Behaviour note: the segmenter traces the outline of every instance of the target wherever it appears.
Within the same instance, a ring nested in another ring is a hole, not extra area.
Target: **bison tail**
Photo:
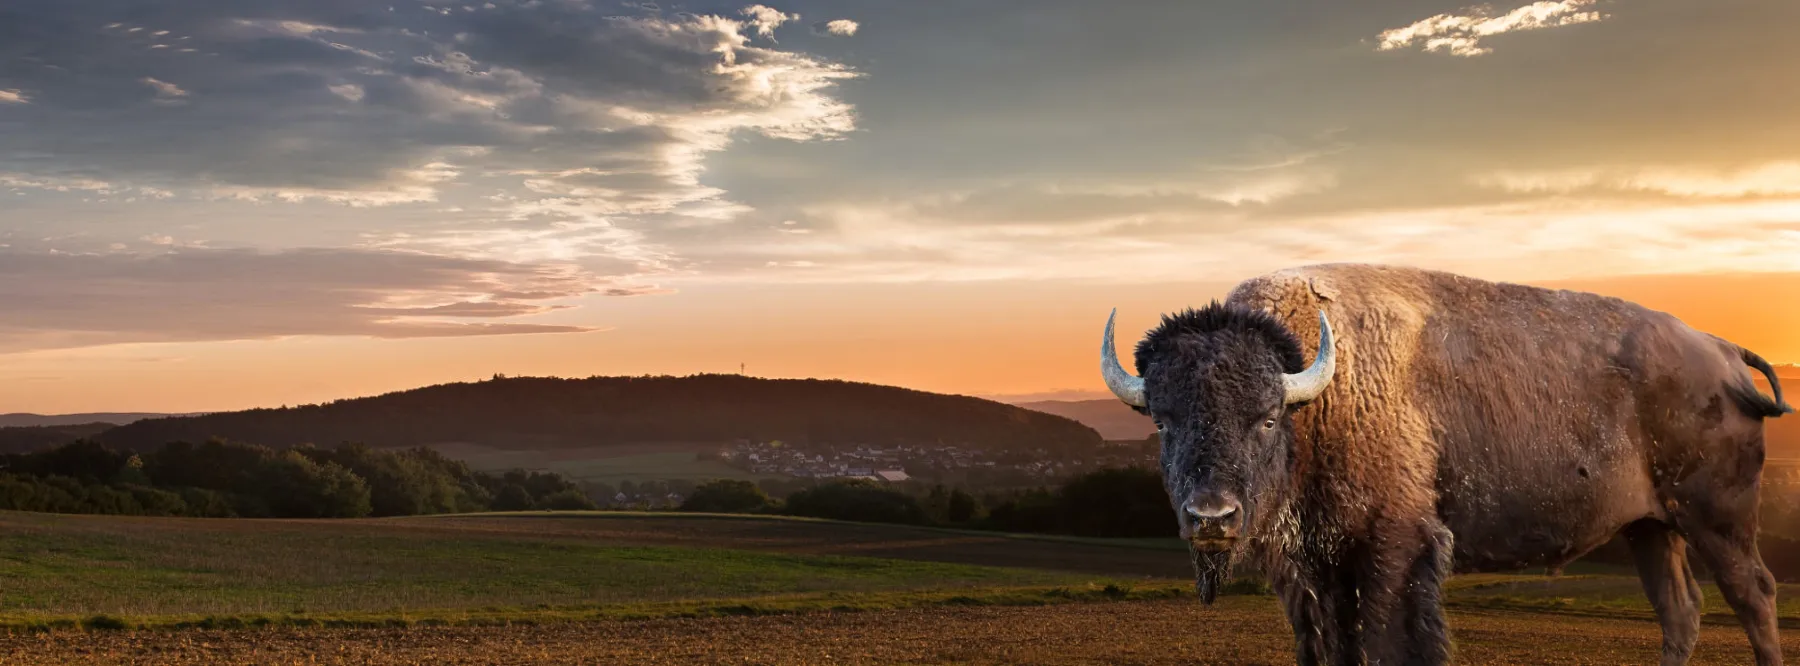
[[[1780,380],[1769,363],[1755,353],[1736,345],[1730,345],[1740,353],[1741,358],[1746,365],[1761,372],[1769,382],[1773,398],[1765,397],[1751,384],[1738,385],[1734,384],[1727,387],[1735,400],[1745,412],[1754,417],[1765,418],[1777,417],[1795,410],[1784,401]]]

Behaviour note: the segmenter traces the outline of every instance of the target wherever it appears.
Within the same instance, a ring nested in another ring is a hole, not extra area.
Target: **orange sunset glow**
[[[359,9],[352,3],[49,4],[0,21],[0,377],[0,412],[210,411],[317,402],[500,374],[565,376],[718,373],[845,379],[1004,399],[1105,396],[1096,355],[1107,312],[1118,307],[1122,350],[1164,313],[1222,297],[1235,282],[1266,271],[1324,261],[1396,263],[1618,296],[1667,312],[1782,364],[1800,363],[1800,86],[1800,46],[1787,37],[1800,5],[1768,0],[1710,4],[1663,0],[1518,2],[1482,13],[1456,3],[974,3],[949,11],[913,3],[548,3]]]

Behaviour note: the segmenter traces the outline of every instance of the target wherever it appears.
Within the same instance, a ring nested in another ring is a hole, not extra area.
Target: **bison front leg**
[[[1427,665],[1435,666],[1447,663],[1450,656],[1450,637],[1441,600],[1442,584],[1450,573],[1454,537],[1446,527],[1433,517],[1411,527],[1392,525],[1382,531],[1383,539],[1370,553],[1365,570],[1364,584],[1359,589],[1361,605],[1360,619],[1368,665],[1375,666]]]
[[[1300,666],[1319,666],[1324,652],[1324,645],[1321,626],[1317,620],[1318,605],[1313,597],[1315,593],[1304,584],[1291,578],[1277,578],[1271,581],[1271,585],[1280,600],[1294,635],[1296,664]]]
[[[1404,664],[1444,664],[1450,660],[1451,641],[1442,601],[1442,587],[1451,570],[1454,547],[1454,537],[1448,528],[1434,520],[1424,528],[1426,535],[1424,550],[1416,556],[1408,576],[1405,592],[1405,625],[1407,649]]]
[[[1335,604],[1342,595],[1334,594],[1332,582],[1326,578],[1301,573],[1300,568],[1292,563],[1285,563],[1269,573],[1271,585],[1280,600],[1293,632],[1295,641],[1295,661],[1298,666],[1324,666],[1355,662],[1342,656],[1346,635],[1343,627],[1337,626],[1338,609]]]

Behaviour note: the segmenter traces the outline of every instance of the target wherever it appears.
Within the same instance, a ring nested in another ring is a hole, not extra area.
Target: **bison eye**
[[[1263,423],[1263,428],[1267,430],[1271,430],[1275,428],[1278,424],[1277,419],[1273,418],[1267,418]]]

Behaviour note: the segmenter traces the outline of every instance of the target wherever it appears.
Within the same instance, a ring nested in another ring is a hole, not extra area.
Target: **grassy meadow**
[[[1172,594],[1186,582],[1130,574],[1146,553],[1182,559],[1169,550],[1063,541],[952,535],[926,529],[849,526],[822,521],[711,517],[638,518],[625,514],[524,514],[325,521],[155,518],[6,513],[0,517],[0,626],[23,627],[102,623],[138,626],[232,623],[380,623],[392,621],[470,622],[890,607],[934,603],[1007,603],[1063,600],[1099,593],[1112,597]],[[1046,550],[1080,561],[1067,570],[1044,567]]]
[[[971,608],[1022,608],[1123,602],[1208,617],[1258,618],[1270,633],[1286,632],[1273,598],[1251,586],[1240,587],[1213,609],[1201,609],[1193,598],[1185,549],[1172,540],[1070,538],[770,517],[624,512],[527,512],[352,520],[195,519],[0,513],[0,629],[146,629],[483,627],[562,624],[566,621],[629,620],[644,622],[723,617],[816,617],[821,626],[837,626],[843,611],[865,611],[894,621],[916,611],[949,617]],[[1624,624],[1606,630],[1634,636],[1656,627],[1633,572],[1615,567],[1579,564],[1556,578],[1529,573],[1464,575],[1452,578],[1446,595],[1454,617],[1472,632],[1498,619],[1563,627],[1579,618]],[[1729,643],[1736,623],[1715,588],[1705,585],[1707,622]],[[1800,626],[1800,588],[1783,585],[1779,595],[1784,627]],[[1060,623],[1090,616],[1080,610],[1046,615]]]

